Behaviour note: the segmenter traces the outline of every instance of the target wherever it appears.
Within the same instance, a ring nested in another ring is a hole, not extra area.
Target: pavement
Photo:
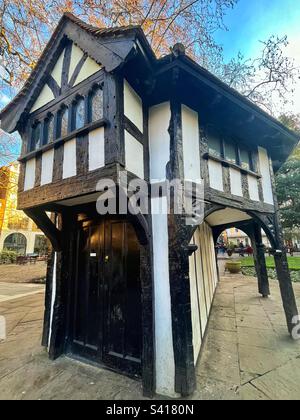
[[[300,400],[300,342],[293,341],[288,336],[277,283],[271,280],[272,297],[268,299],[261,299],[257,293],[257,283],[256,278],[237,276],[223,276],[217,290],[206,337],[202,352],[196,368],[197,390],[190,399],[197,400]],[[63,357],[52,363],[48,358],[46,352],[40,345],[42,327],[44,292],[38,289],[34,294],[18,298],[18,294],[24,291],[20,289],[7,300],[0,303],[0,319],[5,316],[7,327],[7,339],[0,341],[0,400],[21,400],[139,400],[143,399],[140,382],[101,368],[97,368]],[[294,284],[298,303],[300,307],[300,284]],[[6,284],[0,283],[0,295],[4,294],[2,287],[7,288]]]
[[[16,265],[0,265],[0,282],[9,283],[32,283],[40,280],[45,278],[46,276],[47,263],[42,261],[43,262],[36,262],[36,264]]]

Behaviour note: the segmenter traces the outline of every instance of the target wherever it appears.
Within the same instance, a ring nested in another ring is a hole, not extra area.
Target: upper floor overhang
[[[68,13],[63,16],[48,43],[31,75],[18,95],[2,111],[0,115],[2,129],[8,132],[12,132],[20,128],[28,116],[44,85],[49,74],[60,54],[66,38],[76,44],[92,59],[109,73],[124,72],[129,79],[138,80],[137,91],[149,105],[178,97],[180,101],[199,111],[200,123],[211,124],[219,127],[223,133],[249,145],[264,147],[272,159],[274,170],[278,170],[296,146],[299,140],[299,136],[284,126],[277,120],[265,112],[242,95],[224,83],[185,54],[182,49],[173,50],[171,54],[161,59],[157,59],[142,30],[139,26],[135,26],[111,28],[95,28]]]

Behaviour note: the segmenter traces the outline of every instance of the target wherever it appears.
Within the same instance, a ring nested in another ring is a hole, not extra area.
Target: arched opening
[[[26,255],[26,251],[27,243],[26,237],[23,234],[19,233],[15,233],[8,235],[5,240],[3,248],[4,250],[16,252],[19,255]]]

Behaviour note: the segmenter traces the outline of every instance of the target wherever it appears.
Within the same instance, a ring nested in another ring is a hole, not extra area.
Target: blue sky
[[[258,56],[262,47],[259,41],[266,40],[273,34],[281,36],[288,35],[290,44],[286,51],[287,55],[294,58],[300,68],[300,0],[239,0],[237,4],[232,10],[228,9],[227,14],[224,20],[229,31],[218,30],[215,34],[215,38],[217,42],[223,45],[224,51],[224,57],[226,61],[237,55],[240,50],[247,58],[254,58]],[[0,109],[9,102],[9,97],[13,97],[15,93],[12,89],[0,92]],[[295,95],[295,104],[291,107],[291,111],[300,113],[300,80],[299,85],[296,90]],[[1,66],[0,68],[0,80],[1,78]]]
[[[247,57],[256,56],[261,48],[259,41],[268,39],[273,34],[282,36],[287,34],[292,43],[296,38],[300,39],[300,0],[239,0],[237,5],[231,10],[229,10],[225,18],[225,23],[229,30],[228,32],[218,31],[215,37],[218,42],[223,45],[225,58],[229,59],[240,51]]]

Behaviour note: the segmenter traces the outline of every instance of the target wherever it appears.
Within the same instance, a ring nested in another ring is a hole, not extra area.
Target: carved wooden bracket
[[[50,241],[52,245],[54,250],[58,252],[61,251],[62,247],[61,232],[50,219],[47,215],[45,211],[40,209],[36,208],[34,209],[28,209],[24,210],[25,214],[34,221],[34,222],[38,227],[47,237]]]

